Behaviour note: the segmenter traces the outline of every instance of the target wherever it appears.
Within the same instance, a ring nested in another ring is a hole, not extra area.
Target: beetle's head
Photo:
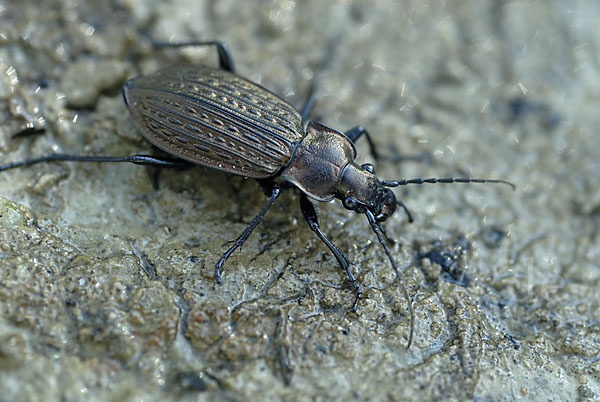
[[[410,213],[402,202],[398,200],[392,190],[376,177],[373,165],[369,164],[358,165],[352,162],[345,167],[340,183],[337,185],[336,197],[341,200],[343,205],[346,209],[354,211],[361,214],[369,211],[377,222],[383,222],[393,215],[398,205],[402,207],[407,215],[409,222],[413,221],[412,217]]]
[[[382,222],[395,213],[397,205],[403,205],[397,201],[395,194],[391,190],[383,186],[381,181],[375,176],[375,171],[373,165],[369,164],[358,165],[354,163],[350,163],[345,169],[341,180],[337,188],[336,197],[340,199],[344,207],[357,213],[363,213],[367,210],[371,212],[377,222]]]

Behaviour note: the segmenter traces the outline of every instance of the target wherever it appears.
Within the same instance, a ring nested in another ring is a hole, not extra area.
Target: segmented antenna
[[[414,315],[412,303],[407,290],[401,278],[401,275],[394,260],[381,232],[382,232],[382,228],[378,222],[377,223],[372,212],[367,209],[365,213],[374,233],[375,233],[387,256],[391,264],[399,284],[404,297],[407,300],[410,317],[410,333],[406,348],[408,349],[412,343],[414,328]]]
[[[430,183],[434,184],[439,183],[489,183],[504,184],[510,186],[514,191],[516,188],[515,184],[501,179],[492,179],[470,178],[453,178],[431,178],[423,179],[421,178],[405,180],[385,180],[381,182],[383,186],[390,187],[395,187],[403,185],[414,184],[421,184]]]

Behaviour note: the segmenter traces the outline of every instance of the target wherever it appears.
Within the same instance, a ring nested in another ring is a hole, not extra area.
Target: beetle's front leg
[[[357,311],[358,300],[362,298],[362,292],[360,286],[356,280],[350,269],[349,263],[347,259],[343,254],[325,235],[321,230],[316,210],[311,202],[305,194],[301,192],[300,197],[300,204],[302,212],[311,229],[320,239],[329,248],[336,258],[341,267],[344,269],[353,286],[356,297],[352,309],[353,311]]]

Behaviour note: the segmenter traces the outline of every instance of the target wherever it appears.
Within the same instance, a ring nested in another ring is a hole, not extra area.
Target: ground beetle
[[[411,303],[396,264],[387,245],[389,241],[381,224],[394,213],[397,206],[402,207],[412,223],[412,218],[406,206],[396,198],[390,187],[411,184],[436,183],[503,183],[515,188],[512,183],[497,179],[458,178],[397,180],[378,180],[372,164],[357,165],[354,161],[357,155],[353,142],[363,135],[368,140],[373,156],[377,156],[372,140],[366,130],[359,126],[343,134],[315,121],[306,122],[315,100],[311,93],[301,112],[270,91],[235,74],[232,59],[225,45],[217,41],[157,44],[158,47],[215,46],[219,57],[219,69],[194,66],[179,66],[129,80],[123,87],[123,96],[137,128],[149,142],[174,157],[139,155],[119,157],[54,154],[0,166],[0,171],[47,161],[126,162],[161,167],[175,167],[199,165],[228,173],[257,179],[268,197],[266,203],[235,242],[222,256],[216,265],[215,274],[217,283],[221,282],[220,274],[223,264],[233,251],[243,244],[278,197],[282,187],[292,185],[300,189],[300,208],[311,229],[332,252],[352,283],[356,297],[352,307],[355,311],[362,293],[345,256],[321,231],[316,210],[309,198],[318,201],[329,201],[338,197],[346,209],[365,215],[387,256],[408,302],[411,319],[411,327],[407,348],[412,340],[414,318]]]

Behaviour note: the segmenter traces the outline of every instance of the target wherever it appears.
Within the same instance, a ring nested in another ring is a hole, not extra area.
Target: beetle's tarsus
[[[355,294],[355,299],[352,308],[352,312],[356,313],[358,310],[358,304],[360,299],[361,301],[362,297],[362,292],[359,286],[357,286],[354,288]]]

